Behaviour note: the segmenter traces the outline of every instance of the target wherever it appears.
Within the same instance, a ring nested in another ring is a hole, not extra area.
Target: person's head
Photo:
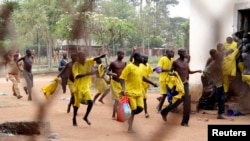
[[[77,59],[77,53],[73,53],[72,52],[71,57],[72,62],[75,62]]]
[[[230,44],[233,42],[233,38],[231,37],[227,37],[226,40],[227,43]]]
[[[123,59],[125,54],[124,51],[120,50],[118,50],[117,53],[117,58],[118,60],[122,60]]]
[[[77,61],[82,64],[84,64],[86,59],[86,54],[83,52],[78,52],[77,55]]]
[[[13,56],[15,61],[17,61],[19,58],[19,54],[18,53],[14,53]]]
[[[101,64],[102,62],[101,58],[98,58],[96,61],[97,64]]]
[[[31,56],[32,55],[32,51],[29,49],[26,50],[26,55],[29,56]]]
[[[218,51],[215,49],[211,49],[209,52],[210,55],[213,60],[217,60],[219,56]]]
[[[166,49],[166,53],[165,51],[167,57],[169,58],[173,58],[174,56],[174,51],[171,49]]]
[[[225,49],[223,44],[222,43],[218,43],[216,49],[217,47],[217,51],[221,52],[225,51],[223,50]]]
[[[185,58],[187,54],[185,49],[184,48],[180,48],[179,50],[178,48],[178,54],[181,58]]]
[[[174,58],[175,53],[174,50],[171,49],[170,52],[170,57],[173,58]]]
[[[67,59],[67,54],[65,53],[63,53],[63,59]]]
[[[170,50],[169,49],[165,49],[164,56],[169,56],[170,52]]]
[[[142,63],[142,60],[141,53],[136,51],[133,56],[135,64],[136,63]]]

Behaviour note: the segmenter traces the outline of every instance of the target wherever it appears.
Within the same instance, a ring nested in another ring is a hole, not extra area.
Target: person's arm
[[[143,81],[148,83],[155,87],[158,87],[158,85],[145,77],[143,77]]]
[[[115,64],[111,63],[108,68],[108,71],[106,73],[107,75],[112,76],[117,76],[117,74],[112,72],[113,66]]]
[[[161,73],[162,72],[168,72],[172,70],[170,69],[162,69]]]
[[[95,61],[99,59],[103,58],[107,55],[105,54],[98,56],[94,58],[94,62]]]
[[[24,56],[20,58],[16,61],[17,63],[25,59],[23,58],[26,56]]]
[[[199,70],[191,71],[189,67],[188,70],[189,68],[189,74],[200,73],[202,73],[202,70]]]
[[[19,62],[22,61],[23,61],[25,56],[23,57],[22,57],[17,60],[16,59],[16,64],[20,72],[24,72],[23,71],[20,67],[22,67],[24,65],[23,62]]]
[[[76,77],[76,79],[81,78],[87,76],[96,74],[96,71],[92,71],[84,74],[78,74]]]
[[[174,61],[171,67],[170,72],[172,72],[176,70],[177,65],[176,61]]]
[[[68,64],[69,66],[68,62],[65,66],[60,72],[57,77],[60,77],[63,73],[64,75],[64,73],[68,68]]]
[[[125,83],[124,79],[120,79],[120,83],[122,88],[121,93],[121,95],[125,96]]]

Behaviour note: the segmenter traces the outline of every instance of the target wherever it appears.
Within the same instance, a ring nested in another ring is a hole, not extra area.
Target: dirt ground
[[[67,90],[66,94],[62,94],[61,87],[58,93],[55,93],[54,99],[50,105],[45,108],[46,112],[45,121],[50,123],[50,128],[48,135],[44,132],[40,135],[31,136],[7,134],[0,134],[0,141],[15,141],[37,140],[41,141],[45,140],[58,141],[101,141],[105,140],[114,141],[167,141],[206,141],[207,139],[208,125],[213,124],[223,124],[227,125],[238,124],[250,124],[250,115],[228,117],[225,115],[226,119],[221,120],[216,118],[216,111],[200,111],[199,113],[195,112],[195,103],[192,104],[192,111],[189,123],[189,127],[180,126],[181,119],[182,115],[181,112],[177,113],[170,113],[168,116],[168,121],[164,122],[161,117],[161,115],[156,112],[156,106],[158,102],[156,99],[159,95],[156,91],[149,91],[148,96],[148,109],[150,116],[149,118],[145,118],[144,113],[141,113],[135,117],[134,126],[136,133],[131,134],[127,133],[127,122],[122,123],[111,119],[113,100],[112,102],[110,94],[104,99],[105,105],[98,102],[95,103],[89,117],[91,124],[90,126],[85,123],[82,118],[86,110],[86,105],[81,105],[77,115],[78,126],[76,127],[72,126],[72,108],[70,113],[65,112],[69,101],[70,94],[68,90]],[[43,74],[45,75],[35,75],[34,78],[33,101],[28,101],[27,96],[22,89],[21,89],[22,99],[18,99],[12,95],[11,88],[11,82],[6,82],[5,77],[0,78],[1,89],[0,90],[0,123],[16,121],[34,121],[39,113],[38,110],[39,103],[46,102],[44,95],[41,91],[41,87],[50,83],[53,79],[55,75]],[[96,92],[93,88],[93,95]],[[179,110],[183,109],[180,105]],[[20,89],[23,86],[20,83]]]

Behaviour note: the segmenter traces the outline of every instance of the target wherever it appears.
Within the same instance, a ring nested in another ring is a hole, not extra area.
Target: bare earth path
[[[206,113],[201,113],[192,112],[189,127],[180,126],[182,114],[180,113],[170,113],[168,117],[168,121],[164,122],[161,117],[156,111],[156,106],[158,102],[155,98],[160,95],[156,92],[152,92],[148,93],[148,109],[150,116],[149,118],[145,118],[143,113],[141,113],[135,117],[134,126],[136,133],[132,134],[127,133],[127,122],[121,123],[111,119],[113,101],[111,100],[110,93],[104,100],[106,104],[103,104],[96,102],[90,114],[89,119],[92,123],[91,126],[87,125],[82,119],[86,109],[86,105],[81,105],[77,116],[78,126],[73,128],[72,123],[72,108],[70,113],[65,113],[70,95],[68,89],[66,94],[63,94],[59,91],[52,104],[47,108],[46,121],[50,123],[50,127],[53,137],[49,138],[42,135],[37,135],[35,139],[41,141],[45,140],[62,141],[105,141],[103,140],[112,141],[207,141],[207,126],[210,124],[223,124],[227,125],[238,124],[250,124],[250,115],[229,117],[224,120],[216,119],[216,111],[206,111]],[[24,97],[19,100],[11,94],[11,82],[6,82],[5,78],[1,77],[0,80],[0,123],[15,121],[33,121],[38,113],[37,100],[44,101],[46,100],[41,91],[41,87],[49,83],[53,79],[55,75],[43,75],[34,75],[34,95],[37,95],[32,102],[27,100],[27,96],[22,89],[21,92]],[[25,141],[30,139],[32,137],[21,135],[12,135],[0,134],[0,141]],[[93,88],[93,95],[96,92]],[[8,94],[6,96],[2,93]],[[182,107],[178,108],[182,110]],[[21,83],[20,88],[22,88]]]

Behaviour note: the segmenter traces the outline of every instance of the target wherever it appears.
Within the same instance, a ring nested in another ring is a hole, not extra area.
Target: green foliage
[[[164,43],[164,39],[159,36],[151,36],[148,40],[147,38],[147,42],[149,42],[149,44],[150,48],[155,47],[162,47],[162,46]]]
[[[188,33],[185,24],[181,25],[188,19],[180,18],[169,18],[168,6],[178,4],[178,0],[146,0],[146,5],[142,4],[143,0],[121,0],[123,1],[115,0],[110,0],[106,1],[98,0],[86,0],[82,1],[78,0],[66,1],[63,2],[55,0],[23,0],[19,2],[19,9],[14,10],[12,20],[16,28],[15,28],[18,34],[18,40],[21,47],[34,46],[38,44],[38,40],[45,51],[45,47],[54,46],[55,44],[54,40],[58,39],[67,40],[72,40],[82,38],[87,39],[91,37],[96,42],[108,48],[120,47],[121,48],[125,47],[128,48],[137,45],[137,46],[150,44],[150,47],[160,47],[167,42],[168,45],[180,46],[187,45]]]
[[[189,24],[189,20],[187,20],[181,24],[181,30],[182,30],[184,35],[183,39],[184,41],[183,40],[184,43],[183,44],[185,48],[189,50],[189,31],[190,27]]]
[[[107,47],[111,47],[115,45],[122,46],[124,45],[125,41],[129,40],[133,37],[130,36],[132,35],[136,32],[136,28],[131,23],[126,20],[124,20],[114,17],[107,17],[101,14],[97,14],[93,13],[92,14],[90,17],[90,22],[89,26],[90,26],[92,30],[91,31],[95,40],[96,41],[101,44]]]
[[[166,38],[167,44],[171,46],[176,46],[177,48],[182,47],[183,47],[184,43],[184,39],[189,38],[186,36],[189,36],[189,31],[187,31],[188,25],[184,24],[188,22],[188,19],[180,17],[176,17],[174,18],[170,18],[170,24],[168,28],[167,28],[168,30]]]
[[[56,37],[62,40],[64,39],[69,40],[71,39],[72,35],[70,33],[72,32],[70,32],[72,29],[72,21],[69,15],[67,14],[64,14],[60,15],[60,20],[56,23],[54,35],[55,33]]]

